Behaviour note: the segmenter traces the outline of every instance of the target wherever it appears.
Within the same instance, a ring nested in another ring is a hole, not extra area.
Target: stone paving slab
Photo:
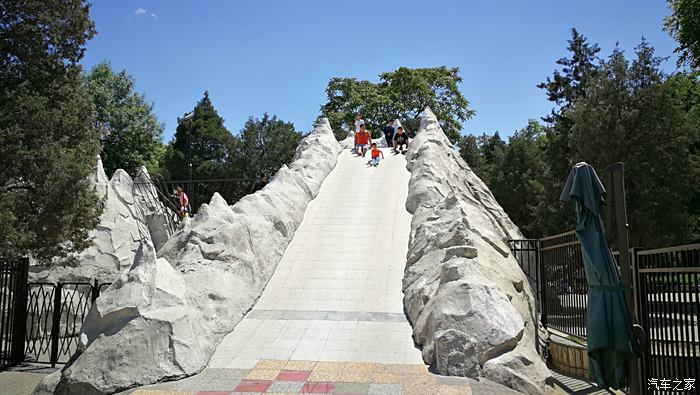
[[[299,394],[311,393],[334,394],[389,395],[418,394],[473,394],[472,387],[478,388],[479,393],[492,395],[516,393],[494,383],[480,383],[470,379],[458,378],[447,379],[431,373],[424,364],[393,364],[314,361],[260,360],[251,370],[235,369],[226,369],[206,370],[201,374],[182,380],[145,387],[132,392],[136,395],[151,395],[167,393],[190,394],[241,394],[245,393],[268,394],[274,393]]]
[[[0,372],[0,394],[7,395],[23,395],[30,394],[43,378],[46,374],[9,371]]]

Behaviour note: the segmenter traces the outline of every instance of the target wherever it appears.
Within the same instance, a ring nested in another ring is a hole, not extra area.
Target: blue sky
[[[106,59],[117,69],[126,68],[136,79],[137,90],[154,104],[156,114],[165,125],[165,141],[169,140],[174,132],[177,117],[190,110],[206,89],[230,131],[237,133],[250,115],[258,117],[267,111],[295,124],[297,130],[308,131],[325,99],[325,86],[331,77],[353,77],[375,81],[379,73],[401,67],[427,67],[444,65],[460,68],[463,79],[460,89],[476,111],[476,116],[464,124],[465,133],[492,133],[497,130],[506,136],[525,126],[528,120],[547,114],[552,106],[536,85],[553,72],[556,60],[566,54],[566,42],[573,26],[601,47],[606,56],[617,42],[629,54],[644,35],[657,50],[657,55],[672,56],[664,67],[670,72],[675,70],[674,41],[662,30],[663,18],[668,12],[665,0],[551,1],[394,1],[366,0],[350,1],[290,0],[264,1],[96,0],[90,13],[99,34],[88,43],[83,65],[88,68]]]

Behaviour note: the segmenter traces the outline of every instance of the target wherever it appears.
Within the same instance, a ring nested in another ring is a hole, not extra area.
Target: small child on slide
[[[371,159],[369,163],[370,165],[375,167],[379,165],[380,159],[380,155],[383,160],[384,158],[383,152],[379,149],[378,148],[376,143],[372,143],[371,146]]]

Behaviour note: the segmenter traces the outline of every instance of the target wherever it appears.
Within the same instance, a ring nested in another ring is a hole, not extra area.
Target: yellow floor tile
[[[275,369],[280,370],[284,368],[288,361],[284,360],[261,360],[255,365],[255,369]]]
[[[348,363],[341,362],[337,362],[319,361],[321,362],[317,362],[314,368],[314,371],[341,371],[345,370],[345,369],[348,364]]]
[[[284,370],[302,370],[306,371],[313,370],[316,364],[316,362],[312,361],[288,361],[284,367]]]
[[[245,379],[252,380],[275,380],[278,375],[279,375],[280,371],[279,369],[260,369],[256,368],[249,372]]]

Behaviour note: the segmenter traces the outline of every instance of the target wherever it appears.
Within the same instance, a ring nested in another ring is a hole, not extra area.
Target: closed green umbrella
[[[600,387],[619,389],[625,387],[627,362],[633,357],[632,343],[632,326],[623,292],[630,290],[622,287],[618,268],[608,244],[603,224],[600,217],[602,209],[604,188],[593,167],[584,162],[575,165],[569,175],[560,197],[561,201],[572,201],[576,203],[577,222],[576,233],[581,244],[585,271],[588,284],[587,305],[587,346],[589,358],[589,368],[592,377]]]

